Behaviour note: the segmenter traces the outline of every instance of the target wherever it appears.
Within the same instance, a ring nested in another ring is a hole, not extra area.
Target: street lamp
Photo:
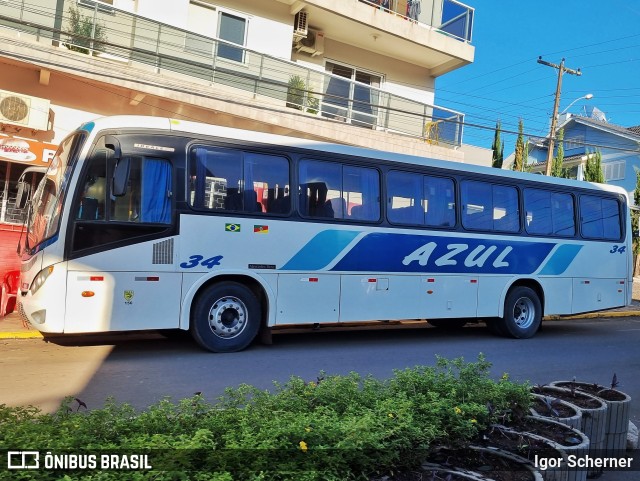
[[[572,105],[579,101],[584,99],[589,100],[592,98],[593,98],[593,94],[590,93],[576,99],[569,104],[561,113],[560,115],[562,115],[566,113]]]

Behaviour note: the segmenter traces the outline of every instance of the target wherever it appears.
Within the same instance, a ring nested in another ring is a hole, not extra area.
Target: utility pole
[[[581,72],[580,69],[575,70],[567,68],[564,65],[565,60],[563,57],[559,65],[544,61],[540,55],[537,62],[541,64],[555,68],[558,70],[558,75],[557,86],[555,94],[555,99],[551,125],[546,167],[546,175],[550,175],[551,173],[555,134],[560,98],[562,83],[562,76],[564,72],[574,75],[580,76]]]

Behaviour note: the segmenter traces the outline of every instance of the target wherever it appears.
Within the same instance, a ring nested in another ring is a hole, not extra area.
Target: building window
[[[191,52],[212,55],[214,43],[213,37],[219,38],[223,42],[217,42],[217,56],[239,62],[244,62],[244,50],[246,39],[247,19],[240,16],[219,9],[211,5],[192,0],[189,4],[188,11],[187,28],[190,32],[186,33],[185,44],[185,49]]]
[[[584,135],[576,135],[572,137],[565,139],[563,146],[566,151],[574,149],[584,149],[585,145],[585,139]]]
[[[243,47],[245,43],[246,25],[246,19],[220,11],[218,37],[223,40]],[[244,49],[233,46],[226,43],[218,42],[218,56],[239,62],[243,62],[244,58]]]
[[[602,166],[604,177],[606,182],[617,180],[623,180],[625,177],[626,161],[622,160],[622,161],[611,162],[603,163]]]
[[[98,1],[92,0],[77,0],[78,5],[79,5],[91,8],[95,8],[96,4],[97,4],[99,10],[107,11],[108,12],[112,12],[112,9],[107,6],[113,6],[113,0],[102,0]]]
[[[360,70],[354,67],[327,62],[326,70],[333,75],[326,84],[325,95],[322,108],[323,116],[340,120],[368,128],[374,128],[378,122],[379,89],[383,80],[381,76]]]

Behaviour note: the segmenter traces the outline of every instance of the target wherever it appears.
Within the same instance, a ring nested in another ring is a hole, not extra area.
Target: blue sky
[[[568,112],[582,114],[584,106],[594,106],[603,111],[609,122],[627,127],[640,125],[640,2],[625,0],[596,1],[592,0],[540,0],[533,2],[517,0],[462,0],[468,5],[476,9],[472,44],[476,48],[474,63],[436,79],[436,104],[465,114],[464,143],[490,148],[497,120],[501,121],[503,130],[517,132],[519,118],[523,118],[525,135],[544,136],[548,134],[557,81],[557,70],[537,63],[538,56],[556,65],[565,57],[565,67],[582,70],[581,77],[564,73],[559,111],[563,110],[574,100],[591,93],[594,98],[575,102]],[[505,143],[505,158],[512,152],[517,136],[504,132],[501,137]]]

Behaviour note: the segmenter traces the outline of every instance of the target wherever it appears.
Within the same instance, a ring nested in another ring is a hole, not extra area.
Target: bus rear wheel
[[[258,333],[262,316],[260,304],[253,292],[243,284],[232,282],[225,282],[210,286],[199,295],[193,308],[190,329],[192,335],[196,342],[203,348],[213,352],[234,352],[242,350],[250,344]]]
[[[524,339],[533,337],[540,327],[542,316],[542,306],[538,295],[533,289],[523,286],[517,286],[508,292],[505,302],[504,317],[498,319],[496,327],[507,336],[519,339]]]

